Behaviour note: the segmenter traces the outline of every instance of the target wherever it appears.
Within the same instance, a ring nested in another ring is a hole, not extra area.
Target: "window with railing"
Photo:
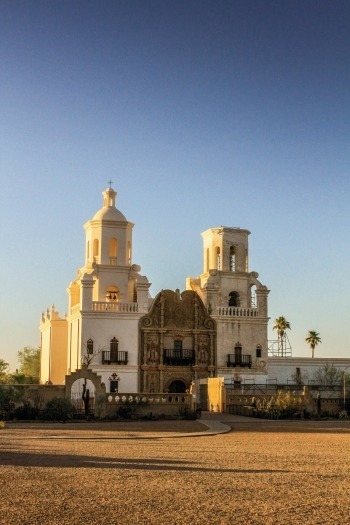
[[[102,364],[107,364],[126,365],[128,362],[128,352],[126,351],[121,351],[115,350],[113,351],[102,351]]]
[[[246,367],[251,368],[252,364],[251,355],[247,355],[241,354],[243,355],[238,356],[234,354],[228,354],[227,366],[230,367]]]
[[[171,366],[189,366],[195,364],[195,359],[194,350],[191,349],[175,348],[171,349],[163,349],[163,364]]]
[[[102,351],[102,364],[109,364],[126,365],[128,362],[128,351],[119,351],[119,342],[114,336],[110,343],[110,351]]]

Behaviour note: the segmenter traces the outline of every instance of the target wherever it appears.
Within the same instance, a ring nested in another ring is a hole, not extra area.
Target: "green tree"
[[[8,370],[9,364],[2,359],[0,359],[0,383],[5,384],[3,383],[7,383],[8,379]]]
[[[273,330],[277,330],[278,337],[279,341],[279,345],[280,355],[283,356],[284,354],[284,338],[285,332],[287,329],[291,329],[290,323],[282,316],[281,316],[275,319],[275,325],[273,326]]]
[[[27,379],[29,383],[39,383],[40,367],[40,348],[35,348],[27,346],[18,352],[18,360],[20,364],[19,371],[18,369],[19,374],[23,374]]]
[[[313,330],[309,330],[309,331],[305,340],[310,346],[312,354],[312,358],[314,358],[314,351],[316,346],[320,343],[322,343],[319,333]]]

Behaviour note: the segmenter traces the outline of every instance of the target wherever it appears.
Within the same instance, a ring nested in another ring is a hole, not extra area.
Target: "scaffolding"
[[[268,357],[292,357],[292,348],[288,337],[286,332],[285,332],[282,339],[272,340],[268,341]]]

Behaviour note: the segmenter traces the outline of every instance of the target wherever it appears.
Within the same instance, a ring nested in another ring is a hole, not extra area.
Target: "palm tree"
[[[281,353],[282,358],[283,356],[283,347],[284,337],[286,329],[291,329],[290,323],[282,316],[281,316],[275,319],[275,325],[273,326],[273,330],[277,330],[279,341],[279,345]]]
[[[313,330],[309,330],[309,331],[305,340],[310,346],[312,353],[312,358],[314,358],[314,350],[317,345],[322,342],[318,332],[317,332]]]

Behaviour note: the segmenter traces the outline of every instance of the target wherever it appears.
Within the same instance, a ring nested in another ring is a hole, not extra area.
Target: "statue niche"
[[[209,364],[209,338],[206,336],[200,336],[198,342],[198,364],[203,366],[204,365],[205,366]]]
[[[159,348],[158,335],[156,334],[149,334],[147,338],[147,364],[158,364],[159,362]]]

